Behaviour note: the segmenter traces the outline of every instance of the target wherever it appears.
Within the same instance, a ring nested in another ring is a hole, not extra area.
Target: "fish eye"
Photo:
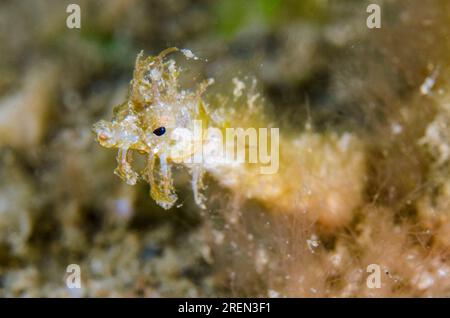
[[[156,129],[152,132],[157,136],[161,136],[166,132],[166,128],[164,127],[160,127]]]

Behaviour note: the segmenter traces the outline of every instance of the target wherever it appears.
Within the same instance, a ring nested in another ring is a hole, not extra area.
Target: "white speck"
[[[237,78],[236,77],[232,79],[234,86],[233,94],[235,98],[236,99],[243,95],[242,94],[242,93],[245,88],[245,83],[241,81]]]
[[[417,287],[421,290],[422,290],[426,289],[430,287],[434,284],[434,279],[430,273],[426,272],[425,272],[418,278]]]
[[[331,261],[334,266],[339,266],[341,262],[342,259],[340,255],[338,254],[336,254],[331,257]]]
[[[423,83],[420,88],[420,91],[422,95],[427,95],[432,91],[430,90],[434,87],[436,80],[436,79],[439,73],[439,67],[433,71],[431,75],[427,77]]]
[[[438,275],[441,277],[443,277],[447,276],[448,272],[444,269],[439,269],[438,271]]]
[[[339,140],[338,145],[341,151],[345,151],[344,152],[348,150],[351,139],[351,135],[348,133],[344,133]]]
[[[219,231],[214,231],[213,234],[214,242],[219,245],[223,243],[224,241],[225,236],[223,232]]]
[[[257,273],[261,274],[265,268],[269,261],[269,259],[265,249],[261,248],[256,252],[255,265]]]
[[[307,240],[307,244],[308,248],[311,252],[312,253],[314,253],[314,249],[318,247],[320,243],[320,242],[315,234],[312,234],[310,238],[310,239]]]
[[[175,62],[174,60],[171,60],[167,63],[169,63],[168,68],[169,73],[170,73],[173,77],[176,71],[176,67]]]
[[[396,123],[392,123],[391,125],[391,129],[392,133],[396,135],[400,134],[403,130],[403,128],[400,124]]]
[[[130,217],[133,211],[133,208],[131,202],[126,198],[122,198],[115,201],[117,214],[120,218],[127,219]]]
[[[187,59],[191,59],[198,60],[199,58],[195,55],[194,54],[191,50],[187,49],[181,49],[180,51],[182,52]]]
[[[269,289],[268,292],[268,297],[271,298],[278,298],[280,297],[280,293],[274,290]]]

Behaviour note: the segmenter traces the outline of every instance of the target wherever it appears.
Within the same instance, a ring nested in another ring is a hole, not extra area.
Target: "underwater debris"
[[[438,76],[440,72],[440,67],[436,67],[431,74],[431,75],[426,78],[420,88],[420,91],[422,95],[429,95],[436,82]]]
[[[317,235],[313,234],[306,242],[309,250],[310,250],[311,253],[314,253],[314,249],[318,248],[320,244],[320,240],[319,242]]]
[[[180,51],[182,52],[187,59],[192,59],[196,60],[200,59],[190,50],[188,49],[181,49]]]

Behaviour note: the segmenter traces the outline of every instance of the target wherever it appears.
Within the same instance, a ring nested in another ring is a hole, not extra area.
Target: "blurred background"
[[[234,76],[253,76],[258,79],[266,104],[278,115],[273,120],[288,130],[303,129],[307,122],[319,130],[349,128],[367,133],[380,128],[372,121],[380,112],[365,112],[385,103],[388,98],[395,100],[417,89],[429,72],[427,62],[434,53],[421,54],[417,46],[430,36],[417,33],[418,41],[408,38],[409,32],[414,32],[415,20],[404,17],[405,1],[317,0],[139,0],[19,1],[5,0],[0,2],[0,296],[13,297],[102,297],[106,296],[147,297],[179,296],[184,297],[237,295],[231,286],[217,281],[217,269],[210,257],[210,248],[204,237],[203,222],[184,178],[178,181],[182,207],[168,211],[161,210],[149,197],[146,183],[130,188],[114,175],[115,151],[99,148],[91,131],[92,124],[102,118],[111,119],[113,107],[125,100],[136,56],[142,49],[147,54],[156,54],[170,46],[191,49],[201,59],[182,64],[191,82],[210,77],[215,78],[218,90]],[[368,3],[384,4],[383,23],[398,26],[402,17],[409,21],[411,28],[392,37],[366,27]],[[83,289],[68,289],[65,284],[66,268],[69,264],[80,264]],[[68,29],[66,8],[72,2],[81,7],[81,29]],[[426,1],[417,9],[425,14],[436,14],[443,1]],[[373,57],[368,65],[361,63],[363,56]],[[381,94],[365,94],[381,86]],[[386,67],[388,56],[397,68]],[[394,91],[393,97],[384,93]]]
[[[37,1],[2,1],[0,5],[0,289],[0,295],[9,297],[64,296],[207,296],[230,293],[214,285],[211,265],[205,261],[202,252],[206,247],[199,228],[200,220],[189,189],[180,195],[186,203],[175,211],[162,211],[148,196],[147,185],[127,186],[112,174],[115,164],[115,151],[102,149],[96,144],[91,131],[92,124],[101,118],[111,118],[113,107],[125,99],[137,53],[155,54],[168,47],[188,48],[207,62],[193,62],[188,66],[200,79],[206,77],[225,78],[238,75],[254,75],[261,79],[273,98],[289,105],[300,95],[304,100],[307,91],[317,93],[322,81],[326,81],[324,58],[316,54],[329,54],[321,46],[342,46],[360,33],[359,28],[353,28],[352,11],[362,11],[353,1],[336,11],[337,16],[331,18],[327,1],[231,0],[212,1],[192,0],[154,0],[70,1],[41,0]],[[83,289],[69,289],[65,286],[66,268],[71,263],[80,264]],[[81,29],[69,29],[66,25],[66,8],[73,2],[81,7]],[[325,24],[331,19],[335,23],[348,22],[336,39],[334,27]]]

